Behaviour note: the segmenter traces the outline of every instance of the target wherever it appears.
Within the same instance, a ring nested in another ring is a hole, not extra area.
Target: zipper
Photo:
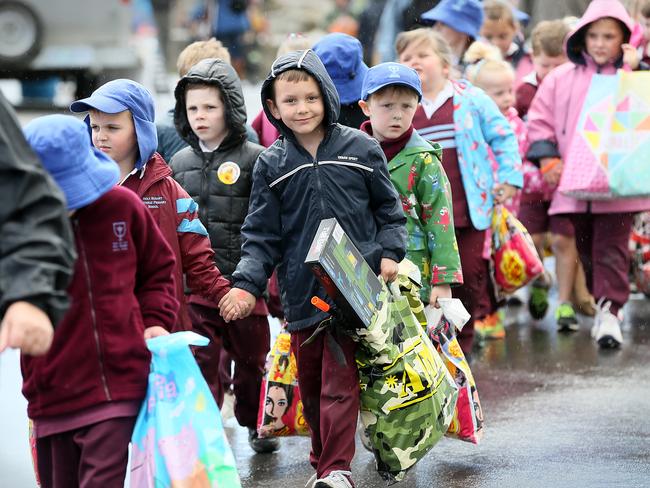
[[[208,227],[208,214],[209,208],[208,204],[209,200],[209,175],[212,165],[214,157],[214,150],[207,161],[204,154],[205,153],[201,152],[202,162],[203,160],[199,197],[199,219],[207,229]]]
[[[96,315],[94,307],[94,301],[91,284],[89,268],[83,243],[83,239],[79,238],[78,241],[80,253],[80,257],[83,261],[90,305],[93,333],[99,360],[102,382],[104,390],[107,400],[111,401],[112,399],[109,390],[106,377],[102,351],[100,345],[99,336],[97,328]],[[77,231],[77,235],[79,235],[80,231],[78,219],[74,219],[74,225]]]

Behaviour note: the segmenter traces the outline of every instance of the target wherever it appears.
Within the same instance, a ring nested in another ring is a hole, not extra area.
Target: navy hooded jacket
[[[335,217],[375,272],[379,272],[381,258],[385,257],[400,262],[405,254],[406,237],[405,218],[397,194],[389,178],[385,157],[378,143],[360,131],[337,124],[340,103],[336,89],[318,56],[310,50],[287,54],[275,61],[271,73],[262,85],[262,99],[267,117],[279,130],[281,137],[261,154],[254,169],[249,212],[242,228],[242,258],[233,275],[234,286],[259,296],[265,289],[267,280],[276,266],[282,301],[290,332],[313,326],[328,317],[309,303],[313,295],[326,299],[325,291],[304,261],[321,220]],[[324,102],[326,132],[315,159],[297,141],[291,130],[280,120],[275,119],[264,102],[271,97],[272,82],[279,73],[296,68],[303,69],[313,76],[320,86]]]

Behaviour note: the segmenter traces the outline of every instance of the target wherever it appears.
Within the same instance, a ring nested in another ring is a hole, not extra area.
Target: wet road
[[[489,342],[474,358],[473,367],[485,416],[485,437],[478,446],[444,438],[407,476],[399,486],[406,488],[435,486],[446,487],[589,487],[650,486],[650,427],[647,420],[650,406],[650,302],[639,297],[628,305],[624,332],[625,346],[619,351],[599,351],[589,336],[590,319],[582,318],[582,330],[570,335],[556,333],[553,319],[549,317],[543,322],[533,323],[524,308],[510,314],[509,319],[519,321],[508,326],[506,340]],[[243,431],[231,428],[230,433],[244,487],[266,487],[301,488],[313,472],[307,461],[309,441],[301,438],[283,439],[281,452],[271,455],[252,455]],[[357,441],[357,453],[353,465],[353,474],[358,488],[378,488],[386,485],[375,471],[373,458]]]

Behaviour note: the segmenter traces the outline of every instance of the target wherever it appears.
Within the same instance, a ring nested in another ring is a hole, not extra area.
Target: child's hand
[[[506,183],[502,184],[496,184],[493,189],[493,193],[495,202],[499,204],[503,203],[516,195],[517,188],[509,184]]]
[[[250,314],[255,306],[256,300],[255,296],[245,290],[238,288],[232,288],[220,301],[218,305],[221,315],[225,322],[229,322],[236,319],[240,319],[244,318]]]
[[[169,335],[169,333],[167,330],[160,326],[153,326],[146,328],[144,332],[144,338],[145,340],[160,336]]]
[[[38,356],[47,353],[52,343],[54,331],[49,317],[39,308],[26,301],[18,301],[13,303],[8,307],[0,325],[0,353],[4,351],[7,347],[20,349],[23,354]]]
[[[398,263],[391,259],[387,258],[382,258],[380,265],[380,275],[387,284],[393,281],[397,278],[398,270]]]
[[[542,158],[540,161],[540,169],[543,175],[544,180],[552,187],[557,186],[560,180],[563,168],[563,162],[558,158]]]
[[[628,65],[632,70],[636,70],[639,66],[639,58],[637,50],[635,47],[628,43],[626,43],[621,45],[623,53],[623,63]]]
[[[449,284],[443,284],[441,285],[436,285],[431,287],[431,291],[429,301],[429,305],[436,308],[441,308],[437,302],[438,298],[452,298],[451,288]]]

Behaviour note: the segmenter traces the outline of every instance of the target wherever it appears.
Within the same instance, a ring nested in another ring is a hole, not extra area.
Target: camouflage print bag
[[[390,350],[392,361],[388,364],[377,364],[371,352],[361,345],[357,354],[361,391],[361,419],[371,443],[380,475],[389,482],[401,481],[407,471],[430,450],[447,431],[452,419],[458,394],[456,385],[418,320],[413,314],[407,297],[391,294],[386,298],[383,327],[387,343],[384,351]]]

